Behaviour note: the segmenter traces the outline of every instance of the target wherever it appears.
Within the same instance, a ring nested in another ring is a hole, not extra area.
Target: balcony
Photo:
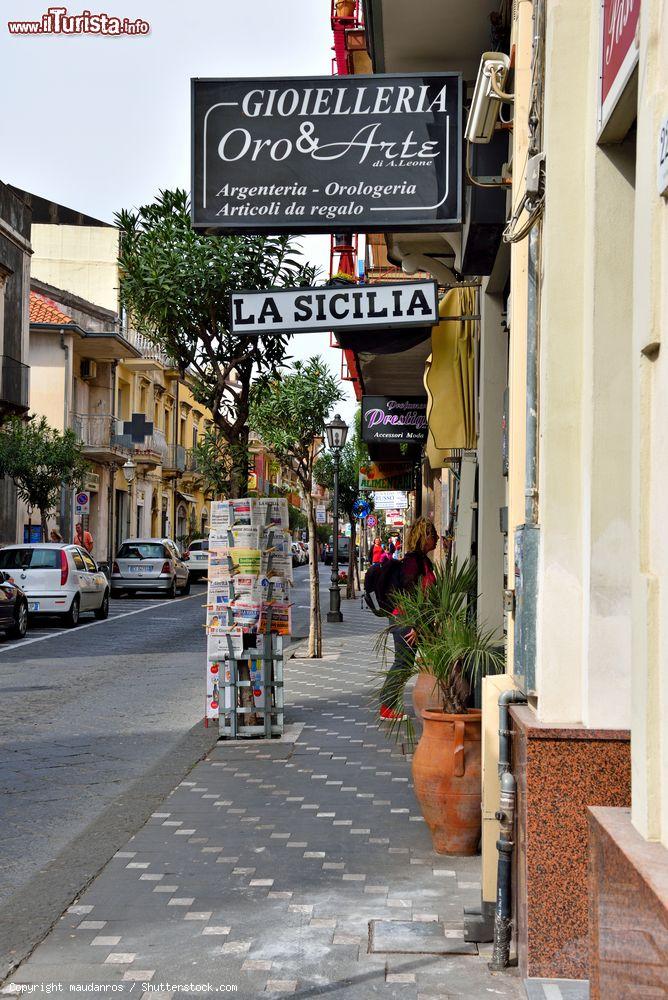
[[[163,464],[163,471],[167,474],[173,473],[177,476],[192,474],[198,472],[197,453],[192,449],[187,449],[181,445],[169,444],[167,447],[167,456]]]
[[[163,465],[168,458],[169,446],[166,441],[165,435],[162,431],[155,429],[152,435],[148,435],[143,441],[133,445],[133,457],[137,464],[143,465],[156,466]]]
[[[30,367],[7,355],[0,355],[0,412],[7,413],[22,413],[27,411],[29,404],[29,375]]]
[[[133,359],[128,366],[134,370],[141,370],[153,368],[160,366],[164,368],[169,368],[173,367],[173,363],[166,353],[146,336],[133,330],[129,330],[125,333],[126,339],[141,353],[141,358]]]
[[[110,414],[86,414],[70,413],[70,425],[78,440],[82,444],[85,457],[98,462],[116,462],[127,459],[130,453],[128,449],[120,444],[118,440],[123,431],[122,421]]]

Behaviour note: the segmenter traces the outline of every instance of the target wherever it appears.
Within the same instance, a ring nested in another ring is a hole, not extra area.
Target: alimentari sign
[[[379,441],[400,443],[409,442],[422,442],[426,440],[428,427],[427,414],[427,397],[405,396],[396,397],[364,395],[362,399],[362,425],[361,429],[363,441],[370,443]]]
[[[330,232],[352,227],[360,231],[439,229],[461,223],[461,139],[462,85],[459,73],[277,79],[193,79],[192,84],[192,215],[194,227],[241,232]]]
[[[349,286],[241,291],[230,296],[231,331],[237,335],[287,331],[295,333],[334,329],[338,330],[428,326],[438,322],[438,295],[436,282],[428,280],[400,282],[368,286]]]
[[[368,462],[360,467],[359,476],[359,491],[404,491],[411,490],[413,486],[413,468],[410,462]]]

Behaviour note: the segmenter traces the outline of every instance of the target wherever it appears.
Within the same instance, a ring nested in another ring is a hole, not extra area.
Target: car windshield
[[[61,569],[61,549],[42,549],[18,548],[0,550],[0,569],[5,570],[35,568],[46,568]]]
[[[124,559],[160,559],[171,558],[165,546],[158,543],[151,543],[137,542],[135,543],[126,543],[121,546],[117,558]]]

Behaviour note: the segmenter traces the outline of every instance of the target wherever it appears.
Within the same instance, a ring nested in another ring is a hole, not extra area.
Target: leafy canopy
[[[250,424],[280,463],[293,467],[306,496],[310,497],[313,467],[315,460],[314,439],[323,437],[326,419],[333,406],[343,398],[339,383],[321,358],[313,357],[304,362],[298,360],[278,378],[269,378],[258,381],[253,387],[250,410]]]
[[[17,417],[10,419],[0,430],[0,473],[9,476],[14,482],[19,496],[29,506],[40,510],[44,526],[48,517],[59,505],[62,486],[75,490],[82,487],[86,473],[90,467],[83,457],[80,444],[73,431],[69,429],[62,433],[49,426],[46,417],[25,421]]]

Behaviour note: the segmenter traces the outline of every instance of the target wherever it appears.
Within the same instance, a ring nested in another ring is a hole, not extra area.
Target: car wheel
[[[181,595],[189,595],[191,588],[191,583],[190,576],[188,576],[186,583],[181,589]]]
[[[94,611],[95,618],[99,620],[104,620],[108,618],[109,610],[109,591],[105,590],[101,604],[99,608]]]
[[[177,593],[176,580],[175,577],[171,583],[170,587],[167,591],[167,598],[172,599],[176,598]]]
[[[75,596],[68,612],[63,616],[68,627],[73,628],[78,626],[80,617],[80,600],[78,596]]]
[[[14,622],[8,630],[8,635],[17,639],[23,639],[26,634],[28,626],[28,607],[26,601],[21,601],[18,605],[15,614]]]

